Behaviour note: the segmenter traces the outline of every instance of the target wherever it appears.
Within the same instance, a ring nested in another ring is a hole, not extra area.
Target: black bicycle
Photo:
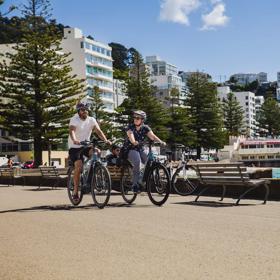
[[[143,170],[142,169],[141,181],[139,184],[142,190],[142,191],[146,191],[152,203],[158,206],[163,205],[167,200],[169,196],[171,187],[170,178],[169,173],[165,165],[159,162],[152,151],[152,145],[157,144],[150,141],[148,143],[149,150],[148,155],[148,159]],[[134,202],[137,196],[137,193],[134,193],[132,189],[132,179],[133,175],[131,163],[127,162],[122,167],[121,191],[123,199],[130,204]],[[147,143],[140,143],[139,145],[143,146]]]
[[[173,171],[174,167],[172,166],[171,159],[172,152],[167,152],[168,156],[168,161],[166,164],[171,177],[171,184],[174,191],[178,194],[184,196],[191,195],[197,189],[197,185],[193,183],[191,179],[196,176],[196,173],[194,168],[188,164],[188,163],[185,159],[185,146],[180,144],[178,145],[177,143],[176,148],[183,149],[181,160],[175,168],[175,172]]]
[[[84,161],[82,170],[80,174],[80,183],[78,187],[78,192],[79,200],[73,199],[74,185],[73,181],[74,173],[74,168],[73,164],[70,165],[68,171],[67,189],[69,198],[72,204],[76,206],[80,204],[82,200],[84,194],[92,193],[91,194],[94,202],[97,207],[103,209],[108,203],[110,198],[111,192],[111,181],[109,173],[106,167],[102,165],[97,154],[94,152],[92,156]],[[104,143],[104,141],[98,140],[94,140],[90,141],[86,141],[80,142],[84,149],[91,147],[94,149],[99,145]]]

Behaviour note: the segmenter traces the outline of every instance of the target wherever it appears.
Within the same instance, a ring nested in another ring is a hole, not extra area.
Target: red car
[[[34,168],[34,161],[27,161],[23,164],[23,168],[26,169]]]

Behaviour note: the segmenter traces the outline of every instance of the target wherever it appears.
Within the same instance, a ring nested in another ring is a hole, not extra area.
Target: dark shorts
[[[91,147],[84,148],[82,147],[80,148],[70,148],[69,151],[69,158],[71,163],[73,164],[78,160],[82,160],[82,161],[84,160],[83,156],[89,157],[89,152],[91,148]]]

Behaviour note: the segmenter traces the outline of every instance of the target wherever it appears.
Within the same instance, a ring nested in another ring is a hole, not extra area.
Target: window
[[[245,105],[248,106],[248,102],[246,102]]]
[[[248,160],[248,156],[242,156],[242,160]]]
[[[274,155],[268,155],[268,159],[274,159]]]
[[[245,99],[248,100],[248,96],[246,96]]]
[[[81,42],[81,48],[84,48],[84,42]]]
[[[265,159],[265,156],[259,156],[259,159]]]

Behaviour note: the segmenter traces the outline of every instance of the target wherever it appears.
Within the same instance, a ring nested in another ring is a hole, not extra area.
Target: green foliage
[[[6,17],[1,17],[0,15],[0,44],[19,43],[24,40],[23,39],[24,33],[23,34],[22,30],[28,23],[27,21],[28,19],[24,17],[23,18],[15,16],[10,18]],[[47,23],[53,26],[53,31],[57,34],[62,38],[63,34],[63,30],[65,26],[61,24],[57,24],[55,20],[51,20]]]
[[[169,134],[167,140],[168,144],[172,147],[176,143],[182,144],[188,147],[192,146],[194,137],[193,132],[189,129],[190,124],[190,120],[188,114],[188,110],[185,106],[183,107],[181,106],[179,101],[180,93],[177,88],[172,88],[170,93],[170,97],[166,99],[170,102],[169,112],[170,118],[168,122]]]
[[[270,136],[275,137],[280,135],[280,121],[279,123],[280,117],[280,109],[278,103],[274,98],[270,96],[270,97],[266,98],[257,116],[257,121],[259,122],[260,134],[262,134],[266,136]]]
[[[114,69],[117,69],[121,71],[125,71],[128,70],[128,60],[127,62],[128,56],[128,49],[124,46],[118,43],[115,43],[113,42],[108,45],[112,48],[112,52],[113,64]]]
[[[222,105],[224,117],[224,125],[229,135],[236,136],[240,135],[244,129],[243,116],[244,112],[241,106],[232,92],[231,92],[227,95],[227,99],[224,99]]]
[[[100,91],[99,87],[95,86],[92,90],[91,99],[92,97],[91,115],[96,119],[100,126],[102,130],[108,138],[112,138],[114,133],[113,131],[112,120],[112,115],[105,111],[105,106],[101,96],[102,94],[101,89]]]
[[[6,59],[0,65],[0,83],[1,111],[5,110],[5,114],[3,114],[2,126],[15,136],[22,139],[34,139],[34,157],[36,166],[42,163],[42,149],[51,143],[55,143],[60,141],[68,135],[68,123],[70,118],[74,113],[73,109],[77,101],[76,97],[84,92],[82,81],[78,80],[71,73],[69,54],[62,54],[60,46],[60,37],[54,28],[54,24],[49,24],[47,20],[49,16],[48,12],[49,8],[49,0],[28,0],[28,4],[24,6],[25,23],[22,27],[23,39],[22,43],[14,46],[12,52],[5,54]],[[3,101],[3,98],[9,101],[6,105]]]
[[[194,142],[193,147],[197,149],[197,155],[200,159],[201,149],[202,147],[206,149],[216,148],[217,149],[222,147],[225,141],[225,134],[222,129],[222,114],[221,109],[218,102],[217,95],[216,84],[209,82],[205,74],[197,73],[192,74],[188,80],[188,84],[189,92],[187,96],[186,104],[188,109],[190,120],[190,128],[195,136],[193,140]]]

